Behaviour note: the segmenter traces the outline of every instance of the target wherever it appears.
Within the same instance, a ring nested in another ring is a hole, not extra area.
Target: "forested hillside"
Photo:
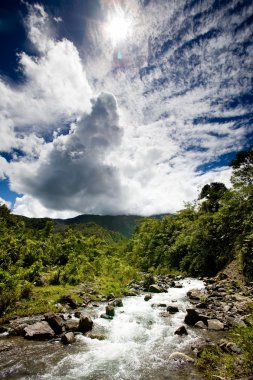
[[[238,261],[238,265],[242,266],[244,275],[247,280],[253,280],[253,153],[252,149],[245,152],[240,152],[232,163],[231,189],[227,189],[223,183],[214,183],[208,184],[203,187],[198,200],[195,204],[190,204],[184,209],[171,216],[166,216],[161,220],[146,219],[136,230],[128,245],[129,256],[134,264],[143,270],[156,271],[164,271],[177,269],[185,272],[193,276],[206,275],[214,275],[235,257]]]
[[[166,216],[161,219],[145,218],[138,225],[132,237],[128,240],[118,233],[107,230],[93,223],[65,226],[61,226],[48,219],[38,221],[12,215],[6,206],[0,206],[0,311],[1,315],[25,304],[22,314],[28,312],[30,306],[26,303],[33,297],[39,299],[38,294],[48,291],[48,295],[62,291],[61,287],[75,286],[81,283],[88,283],[98,292],[105,294],[113,291],[117,294],[122,294],[127,283],[142,272],[157,273],[184,272],[192,276],[207,275],[214,275],[235,257],[242,268],[247,281],[253,280],[253,184],[253,149],[239,153],[232,163],[232,188],[228,189],[221,183],[212,183],[204,186],[199,196],[198,202],[189,205],[174,215]],[[38,308],[34,311],[44,311],[47,307],[47,303]],[[57,297],[52,299],[57,301]]]

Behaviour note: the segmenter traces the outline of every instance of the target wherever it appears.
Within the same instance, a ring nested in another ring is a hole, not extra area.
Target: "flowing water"
[[[106,340],[92,339],[78,334],[76,343],[70,346],[64,346],[59,342],[34,342],[26,341],[21,338],[15,338],[15,350],[7,351],[0,364],[1,378],[11,379],[55,380],[68,379],[99,380],[151,380],[200,379],[192,366],[183,366],[176,362],[169,359],[170,354],[175,351],[187,351],[199,338],[199,330],[187,327],[188,336],[179,336],[174,334],[175,330],[182,325],[189,302],[186,296],[187,291],[192,288],[204,288],[203,282],[193,279],[185,279],[181,281],[183,288],[170,288],[167,293],[154,294],[151,300],[146,302],[143,295],[123,299],[124,306],[120,308],[115,308],[116,314],[113,320],[105,320],[98,316],[104,312],[105,304],[101,305],[96,309],[97,317],[94,321],[97,329],[105,334]],[[166,317],[161,314],[167,310],[160,307],[151,307],[153,303],[163,303],[178,306],[180,312]]]

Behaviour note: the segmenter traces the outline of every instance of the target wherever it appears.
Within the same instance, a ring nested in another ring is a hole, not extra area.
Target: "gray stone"
[[[55,334],[53,330],[48,323],[49,322],[43,321],[41,322],[36,322],[35,324],[31,325],[28,326],[24,328],[25,336],[23,336],[27,339],[42,340],[50,339],[53,338]]]
[[[93,326],[93,322],[90,317],[86,314],[82,313],[80,317],[78,330],[83,333],[87,332],[91,330]]]
[[[197,322],[196,322],[194,326],[199,328],[206,329],[207,327],[203,321],[199,321]]]
[[[163,290],[159,285],[153,284],[149,286],[149,290],[147,291],[154,293],[160,293],[164,292],[164,288]]]
[[[64,323],[66,331],[78,331],[79,329],[79,320],[74,319],[70,319],[64,322]]]
[[[199,321],[203,321],[206,325],[207,323],[208,317],[203,315],[201,315],[194,309],[187,309],[187,315],[185,317],[184,322],[189,325],[194,325]]]
[[[115,310],[113,305],[110,304],[106,306],[106,314],[109,316],[114,317],[115,313]]]
[[[224,328],[224,324],[218,320],[216,319],[210,319],[207,321],[208,327],[208,329],[211,330],[217,330],[217,331],[225,329]]]
[[[194,359],[187,355],[181,352],[173,352],[169,357],[170,360],[180,361],[181,362],[185,362],[194,363]]]
[[[174,334],[182,336],[183,335],[188,335],[188,333],[185,327],[186,326],[182,326],[180,327],[176,330]]]
[[[75,342],[75,336],[73,332],[68,332],[64,334],[61,338],[61,342],[65,345],[71,344]]]
[[[123,303],[122,299],[118,298],[116,299],[112,302],[112,305],[115,307],[123,307]]]
[[[56,334],[61,334],[63,330],[64,322],[62,318],[54,313],[50,312],[47,313],[43,315],[45,319]]]
[[[167,307],[167,311],[172,314],[174,314],[178,312],[179,312],[179,310],[177,306],[170,305],[168,306]]]
[[[150,294],[146,294],[144,297],[145,302],[146,301],[150,301],[148,300],[152,299],[152,295]]]

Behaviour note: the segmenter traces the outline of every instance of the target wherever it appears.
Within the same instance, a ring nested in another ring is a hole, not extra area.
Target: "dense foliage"
[[[143,270],[147,271],[182,270],[193,276],[202,275],[213,275],[232,259],[237,258],[242,266],[245,277],[249,280],[253,280],[253,232],[252,228],[253,222],[253,150],[251,149],[246,152],[240,152],[232,163],[232,175],[231,180],[233,187],[228,190],[223,183],[212,183],[204,186],[200,193],[199,200],[195,205],[188,204],[185,209],[178,212],[174,215],[164,217],[161,221],[150,218],[145,219],[138,227],[128,245],[128,252],[129,260]]]
[[[15,302],[21,299],[29,298],[35,286],[50,285],[76,285],[86,281],[97,285],[100,291],[119,293],[130,280],[136,275],[136,271],[128,265],[121,254],[125,239],[118,233],[108,231],[93,223],[56,229],[53,221],[47,220],[37,225],[35,220],[33,223],[10,213],[6,205],[1,205],[0,210],[0,315],[9,307],[13,307]]]
[[[17,301],[31,297],[35,287],[47,284],[54,286],[75,285],[85,282],[90,282],[101,292],[105,294],[110,292],[121,293],[128,281],[137,276],[139,271],[146,271],[160,273],[183,271],[190,275],[214,275],[227,263],[236,257],[242,267],[245,277],[249,280],[253,280],[253,183],[253,149],[246,152],[241,152],[232,163],[232,188],[228,189],[221,183],[212,183],[204,186],[196,204],[189,204],[182,210],[173,215],[166,216],[161,219],[146,218],[140,221],[131,239],[127,241],[123,236],[116,232],[109,231],[94,223],[65,226],[48,219],[40,220],[32,220],[12,215],[5,205],[0,206],[0,315],[14,307]]]

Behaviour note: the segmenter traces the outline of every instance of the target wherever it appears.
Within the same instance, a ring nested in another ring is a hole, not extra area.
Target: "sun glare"
[[[115,15],[108,21],[107,30],[109,36],[112,41],[113,45],[115,45],[120,42],[126,39],[129,34],[130,34],[131,28],[131,21],[129,18],[128,19],[124,13],[120,13]]]

